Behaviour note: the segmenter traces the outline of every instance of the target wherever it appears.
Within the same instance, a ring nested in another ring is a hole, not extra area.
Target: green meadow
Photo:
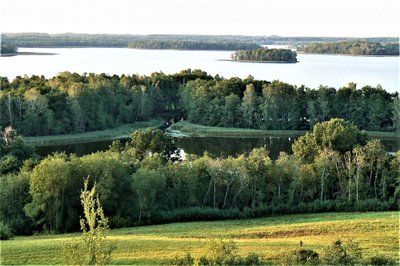
[[[72,134],[67,134],[46,136],[22,137],[25,142],[34,146],[40,146],[63,145],[81,143],[86,143],[100,141],[111,141],[117,139],[128,138],[133,131],[138,130],[143,130],[147,128],[156,128],[162,125],[164,121],[160,119],[151,119],[153,120],[137,122],[133,124],[127,124],[111,129]]]
[[[399,261],[399,212],[374,212],[370,213],[328,213],[274,216],[256,219],[181,223],[137,227],[111,230],[107,239],[114,243],[117,248],[113,253],[112,264],[168,264],[176,256],[182,256],[189,251],[195,258],[204,252],[205,245],[209,239],[232,239],[238,244],[240,255],[245,255],[251,252],[259,254],[264,260],[273,264],[277,263],[284,253],[299,247],[299,242],[303,241],[303,247],[320,252],[334,241],[338,239],[345,241],[349,239],[359,242],[363,252],[363,260],[367,261],[371,256],[383,256]],[[28,236],[24,237],[20,236],[11,240],[1,241],[1,264],[62,264],[62,246],[63,242],[79,241],[80,233],[68,234]]]
[[[266,130],[243,128],[237,128],[219,127],[207,126],[196,124],[186,121],[181,121],[174,124],[170,127],[170,132],[172,135],[183,136],[181,135],[188,136],[211,137],[263,137],[267,136],[286,137],[297,137],[305,134],[308,131],[300,130]],[[372,139],[374,138],[390,140],[400,140],[400,135],[396,132],[365,131],[368,137]]]

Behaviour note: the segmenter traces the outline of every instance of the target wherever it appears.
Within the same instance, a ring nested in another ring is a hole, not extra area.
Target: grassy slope
[[[182,121],[172,125],[170,129],[172,133],[178,135],[201,136],[215,136],[213,137],[221,136],[230,137],[228,136],[237,137],[256,137],[273,136],[290,137],[294,137],[304,135],[307,131],[299,130],[260,130],[256,129],[236,128],[214,127],[205,126],[191,123],[187,121]],[[393,140],[400,139],[400,135],[395,132],[385,132],[367,131],[366,133],[368,137],[372,138],[393,139]]]
[[[252,252],[257,253],[267,260],[273,261],[279,257],[281,252],[297,247],[301,239],[304,243],[304,248],[311,248],[319,252],[323,248],[339,238],[343,240],[351,238],[359,242],[363,250],[364,259],[377,255],[382,255],[398,260],[399,234],[399,212],[381,212],[377,213],[334,213],[299,215],[288,215],[247,220],[235,220],[211,222],[196,222],[149,226],[112,230],[108,238],[116,244],[117,248],[113,254],[113,264],[166,264],[176,255],[183,255],[184,251],[189,251],[196,256],[200,254],[207,240],[213,238],[231,238],[238,243],[240,254],[246,254]],[[17,237],[13,240],[1,241],[1,249],[2,264],[54,264],[61,263],[62,242],[77,240],[80,234],[65,234],[67,235]]]
[[[66,144],[85,143],[90,142],[112,140],[116,139],[125,138],[129,136],[134,130],[139,130],[144,129],[150,127],[157,127],[161,126],[164,121],[155,119],[154,120],[139,122],[132,124],[126,124],[113,129],[109,129],[105,130],[88,132],[84,133],[71,134],[59,135],[46,136],[28,137],[23,137],[23,140],[30,144],[34,146],[64,145]]]

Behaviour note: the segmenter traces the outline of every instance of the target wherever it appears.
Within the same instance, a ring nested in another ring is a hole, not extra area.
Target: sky
[[[78,33],[140,34],[176,34],[249,35],[310,36],[355,37],[400,37],[400,0],[87,0],[0,0],[0,32],[36,32],[59,33],[71,32]]]

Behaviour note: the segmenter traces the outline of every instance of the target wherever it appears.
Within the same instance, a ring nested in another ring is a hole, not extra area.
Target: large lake
[[[167,50],[145,50],[122,48],[20,48],[19,51],[26,52],[56,53],[56,55],[23,55],[0,58],[0,76],[5,76],[11,79],[18,75],[43,75],[47,77],[51,77],[62,71],[84,73],[133,74],[147,75],[157,71],[161,71],[167,74],[175,73],[187,68],[202,69],[212,75],[218,74],[226,78],[233,77],[246,78],[249,74],[256,78],[270,81],[277,79],[295,85],[304,85],[311,88],[316,88],[320,85],[325,85],[337,88],[344,86],[351,82],[357,83],[358,89],[365,85],[375,86],[379,84],[388,91],[393,92],[400,90],[399,81],[399,57],[349,56],[305,54],[298,54],[299,63],[293,64],[265,63],[242,63],[217,60],[222,59],[229,59],[232,52],[226,51],[189,51]]]

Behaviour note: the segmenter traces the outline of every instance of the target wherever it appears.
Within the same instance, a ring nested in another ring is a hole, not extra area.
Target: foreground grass
[[[206,242],[210,239],[217,238],[232,239],[238,243],[239,253],[243,255],[253,252],[258,254],[266,260],[272,263],[276,262],[284,252],[298,247],[300,239],[304,244],[304,248],[311,248],[318,252],[339,238],[345,241],[349,238],[359,242],[363,250],[363,257],[366,262],[369,257],[380,255],[399,261],[399,212],[377,212],[375,213],[335,213],[292,215],[288,215],[246,220],[236,220],[209,222],[196,222],[149,226],[111,230],[108,239],[117,245],[117,249],[113,252],[112,264],[167,264],[176,256],[182,256],[187,250],[196,257],[202,253]],[[1,264],[61,264],[62,243],[66,241],[77,241],[80,237],[80,233],[72,234],[45,236],[17,237],[13,240],[1,241]]]
[[[261,130],[257,129],[237,128],[215,127],[207,126],[196,124],[191,123],[187,121],[181,121],[172,125],[169,130],[172,135],[179,136],[220,137],[264,137],[268,136],[287,137],[297,137],[305,134],[308,131],[300,130]],[[400,134],[393,132],[366,131],[367,136],[370,138],[376,138],[390,140],[400,140]]]
[[[84,143],[100,141],[105,141],[126,138],[135,130],[141,130],[147,128],[153,128],[158,127],[162,125],[164,121],[159,119],[153,119],[153,120],[134,123],[135,124],[127,124],[111,129],[81,133],[74,134],[56,135],[47,136],[27,137],[23,137],[23,140],[30,144],[34,146],[66,145],[69,144]]]

